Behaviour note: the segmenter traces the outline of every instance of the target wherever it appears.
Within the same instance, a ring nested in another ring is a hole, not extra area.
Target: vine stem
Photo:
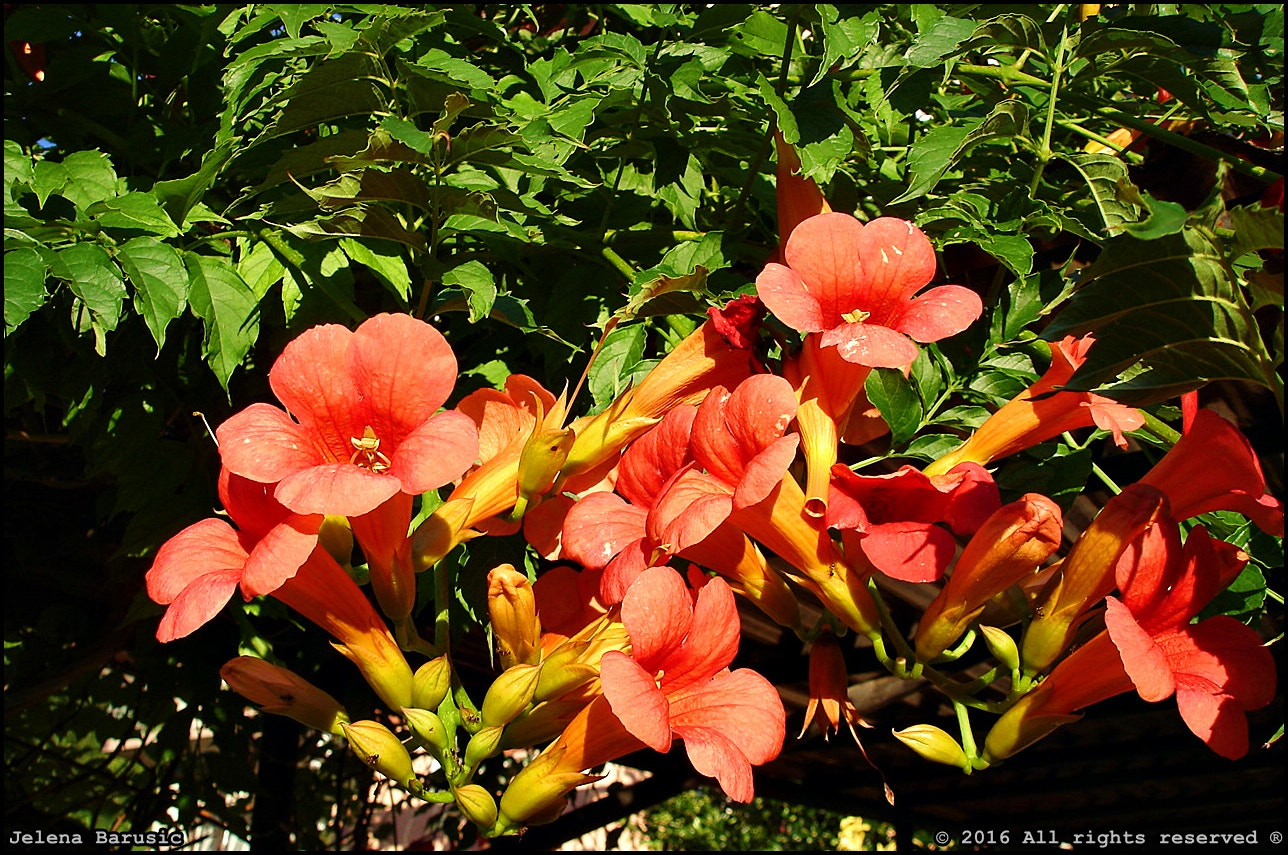
[[[1062,33],[1052,65],[1052,76],[1048,97],[1048,107],[1041,145],[1037,153],[1039,161],[1029,188],[1030,196],[1036,196],[1046,167],[1052,158],[1051,140],[1056,121],[1056,111],[1057,97],[1064,69],[1064,61],[1067,42],[1067,30]]]

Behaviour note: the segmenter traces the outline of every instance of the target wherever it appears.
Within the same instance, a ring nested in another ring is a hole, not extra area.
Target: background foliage
[[[600,408],[694,327],[703,306],[746,290],[777,243],[771,129],[777,125],[837,210],[913,219],[941,250],[943,276],[985,296],[986,318],[955,339],[924,349],[910,376],[874,371],[867,392],[889,422],[893,436],[861,451],[872,458],[932,460],[1043,370],[1048,355],[1043,339],[1096,330],[1100,343],[1071,385],[1102,390],[1169,420],[1168,398],[1218,380],[1250,391],[1265,425],[1251,439],[1282,454],[1283,207],[1259,203],[1282,169],[1283,13],[1280,4],[1124,4],[1082,21],[1079,5],[476,5],[401,7],[333,5],[6,4],[5,149],[5,565],[6,827],[146,829],[156,821],[285,839],[301,848],[350,845],[364,821],[368,772],[342,752],[245,715],[241,699],[219,689],[218,666],[243,648],[280,660],[360,708],[366,703],[318,638],[297,631],[274,602],[235,606],[195,636],[161,648],[141,580],[158,543],[213,509],[217,453],[207,428],[253,401],[271,400],[266,371],[287,340],[315,323],[353,324],[382,310],[431,318],[453,345],[462,369],[454,398],[523,371],[556,390],[575,383],[608,321],[616,319],[575,407]],[[1147,465],[1131,455],[1106,459],[1103,443],[1057,441],[1002,466],[997,479],[1007,494],[1041,489],[1069,506],[1095,476]],[[1279,600],[1262,573],[1283,565],[1280,544],[1257,542],[1240,612],[1249,620]],[[1086,150],[1122,128],[1145,134],[1126,150]],[[495,543],[458,557],[467,568],[511,547]],[[296,758],[311,759],[311,772],[290,777]],[[265,729],[266,760],[248,764]]]

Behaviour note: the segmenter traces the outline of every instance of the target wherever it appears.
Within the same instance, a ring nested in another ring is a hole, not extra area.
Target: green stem
[[[637,271],[623,258],[619,254],[609,247],[606,246],[601,249],[601,256],[606,260],[627,279],[628,282],[633,281]]]
[[[1036,196],[1045,168],[1052,158],[1051,140],[1056,121],[1056,112],[1057,96],[1064,69],[1064,57],[1067,40],[1067,31],[1062,34],[1052,65],[1052,78],[1048,95],[1048,107],[1041,145],[1037,153],[1039,160],[1029,188],[1030,196]]]
[[[1113,481],[1101,468],[1097,463],[1092,463],[1092,470],[1103,483],[1116,495],[1122,493],[1122,488]]]

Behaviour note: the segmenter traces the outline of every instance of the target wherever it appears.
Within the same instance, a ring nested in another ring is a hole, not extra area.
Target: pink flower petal
[[[733,496],[733,509],[744,508],[764,500],[781,482],[795,458],[800,437],[796,434],[781,437],[759,453],[749,462]]]
[[[227,604],[241,577],[239,569],[207,573],[196,579],[184,589],[169,605],[160,623],[157,633],[158,641],[168,642],[188,635],[208,622]]]
[[[769,263],[756,278],[757,292],[762,302],[777,318],[789,327],[800,332],[817,332],[828,328],[829,322],[824,316],[817,298],[807,290],[803,280],[791,268],[775,263]]]
[[[892,217],[882,217],[863,225],[857,247],[864,278],[863,287],[850,294],[848,305],[842,308],[842,312],[856,309],[871,313],[871,323],[886,326],[903,313],[908,300],[934,277],[937,265],[933,247],[923,233],[910,222]]]
[[[937,342],[963,331],[982,315],[982,299],[973,290],[955,285],[946,285],[933,288],[907,302],[898,314],[887,325],[921,343]]]
[[[918,348],[907,336],[888,328],[869,323],[844,323],[823,333],[819,343],[826,347],[835,347],[839,355],[847,361],[859,365],[877,368],[908,368],[918,355]]]
[[[241,581],[242,590],[248,598],[271,593],[296,574],[317,545],[319,529],[324,518],[321,514],[307,515],[293,515],[270,531],[253,549],[245,566],[245,571]]]
[[[697,408],[690,405],[680,405],[669,411],[661,422],[628,447],[620,461],[616,490],[629,501],[642,507],[650,507],[661,492],[665,482],[691,460],[690,440]]]
[[[949,532],[933,524],[913,522],[895,522],[872,526],[861,542],[863,552],[876,568],[890,577],[910,582],[930,582],[940,579],[956,552],[956,541]]]
[[[669,567],[654,567],[644,571],[627,592],[621,607],[622,622],[631,638],[633,660],[651,675],[655,675],[663,662],[677,650],[691,629],[693,610],[693,603],[687,587],[679,574]]]
[[[361,397],[350,372],[347,353],[354,334],[340,325],[323,325],[307,330],[287,345],[270,370],[270,385],[278,398],[316,444],[327,462],[347,461],[352,453],[351,438],[361,437],[367,423]]]
[[[674,555],[707,538],[733,511],[732,490],[711,476],[691,470],[677,476],[650,511],[646,523],[649,536],[660,546]]]
[[[645,536],[646,509],[629,504],[615,493],[597,492],[583,497],[569,510],[564,522],[562,541],[565,556],[587,568],[602,568],[628,544]]]
[[[329,514],[341,516],[359,516],[373,510],[400,491],[400,480],[387,474],[378,474],[362,467],[345,463],[335,463],[312,467],[283,479],[275,490],[274,495],[277,500],[295,512],[305,514]]]
[[[292,474],[325,461],[324,452],[318,448],[310,434],[280,409],[267,404],[258,403],[251,405],[222,423],[215,432],[223,465],[235,474],[259,483],[275,483]]]
[[[447,411],[431,417],[403,439],[393,452],[389,474],[401,482],[403,491],[414,495],[438,488],[460,477],[477,459],[479,448],[478,430],[472,420],[463,413]]]
[[[868,293],[867,280],[869,273],[861,256],[862,236],[867,228],[854,217],[844,213],[825,213],[805,219],[793,230],[784,250],[786,263],[801,281],[805,290],[816,300],[820,309],[822,324],[817,330],[829,328],[840,322],[843,314],[856,309],[872,311],[865,303]],[[777,315],[776,307],[761,293],[762,301]]]
[[[600,661],[600,677],[604,693],[614,714],[631,734],[656,751],[665,752],[670,751],[672,736],[669,720],[669,704],[665,696],[655,683],[652,675],[641,668],[635,660],[618,651],[607,651]]]
[[[1209,746],[1214,752],[1228,759],[1237,760],[1246,755],[1249,745],[1247,720],[1242,708],[1229,696],[1211,694],[1205,691],[1180,687],[1177,693],[1178,708],[1189,729]]]
[[[1176,690],[1176,682],[1165,652],[1136,621],[1127,607],[1114,597],[1106,600],[1105,624],[1110,636],[1118,650],[1124,667],[1144,700],[1154,702],[1160,701],[1170,696]]]
[[[239,578],[249,557],[236,531],[221,519],[204,519],[182,530],[162,545],[145,577],[148,594],[153,601],[163,605],[173,603],[184,590],[204,576],[235,574],[234,585]]]
[[[455,384],[458,368],[456,359],[449,345],[440,333],[427,323],[405,314],[380,314],[367,319],[354,333],[347,354],[349,370],[364,405],[367,417],[377,436],[397,447],[404,438],[432,416],[447,399]]]

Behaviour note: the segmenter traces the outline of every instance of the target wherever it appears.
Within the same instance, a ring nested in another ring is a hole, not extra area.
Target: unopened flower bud
[[[537,423],[521,451],[517,474],[518,488],[518,497],[512,513],[513,520],[521,518],[534,498],[539,498],[551,489],[563,468],[576,439],[574,429],[562,427],[562,421],[566,408],[566,403],[562,397],[547,415],[538,403]]]
[[[465,752],[463,765],[472,770],[485,760],[496,754],[499,748],[504,731],[504,727],[499,726],[483,727],[469,739]]]
[[[540,667],[533,665],[517,665],[508,669],[498,676],[485,695],[481,712],[483,726],[503,726],[519,716],[533,699],[540,675]]]
[[[1020,656],[1017,644],[1011,636],[999,628],[981,625],[979,629],[991,653],[1003,666],[1012,671],[1018,669]]]
[[[546,655],[543,660],[534,699],[538,701],[542,701],[561,696],[596,677],[599,672],[597,667],[578,660],[585,656],[590,644],[584,643],[564,642],[551,653]]]
[[[910,727],[900,731],[894,731],[893,735],[925,759],[969,771],[970,763],[964,751],[956,739],[938,727],[923,724]]]
[[[423,788],[414,772],[410,755],[396,735],[383,725],[374,721],[365,720],[341,726],[353,752],[369,767],[391,779],[398,785],[415,793],[421,792]]]
[[[540,638],[541,632],[533,589],[526,575],[518,571],[510,564],[501,564],[488,574],[488,610],[501,664],[504,669],[517,664],[537,665],[540,660]]]
[[[425,710],[436,710],[450,689],[451,683],[451,666],[446,654],[421,665],[413,675],[412,696],[412,706]]]
[[[485,832],[489,831],[496,823],[498,815],[498,808],[495,798],[482,786],[475,784],[468,784],[457,788],[453,792],[458,806],[462,813],[468,819]]]
[[[339,734],[341,725],[350,721],[341,704],[330,695],[290,670],[251,656],[241,656],[227,662],[220,670],[220,675],[233,690],[259,706],[263,712],[286,716],[314,729]]]
[[[449,742],[445,726],[441,720],[435,713],[428,710],[417,708],[404,708],[402,712],[407,724],[417,738],[440,757],[449,750]]]

